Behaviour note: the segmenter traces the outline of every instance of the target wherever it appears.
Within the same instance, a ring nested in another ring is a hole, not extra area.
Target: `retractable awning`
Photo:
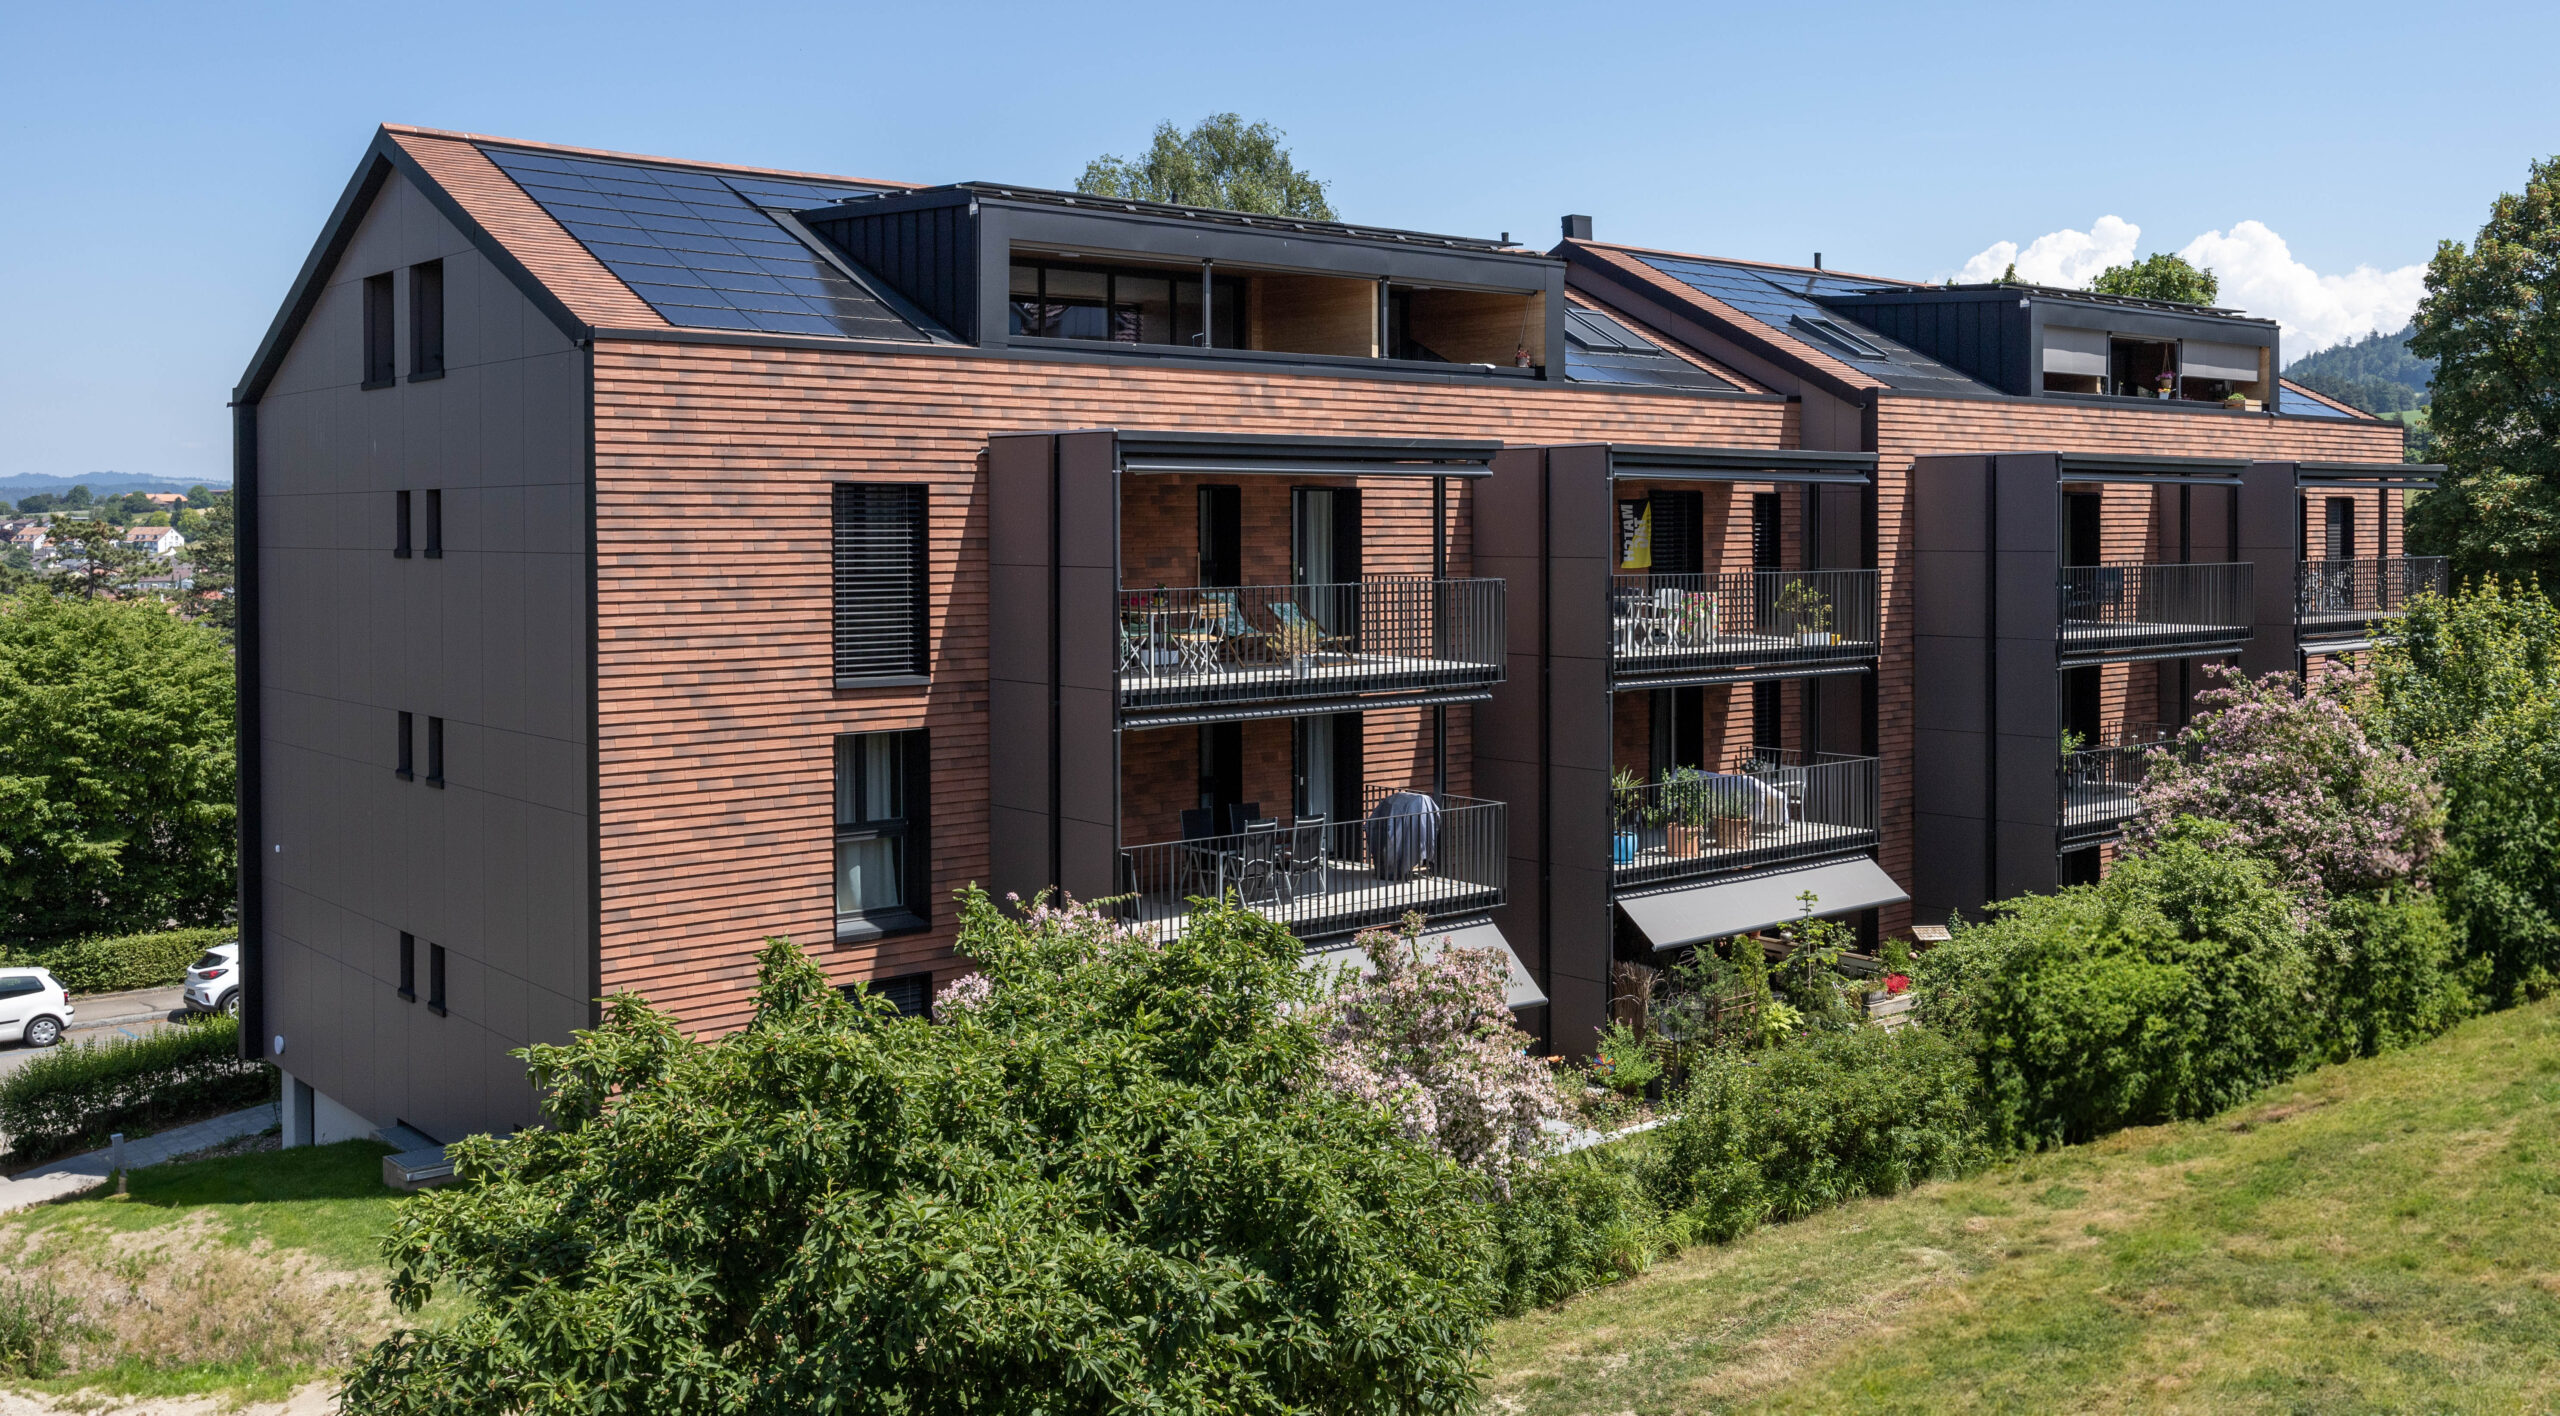
[[[1116,433],[1120,470],[1130,474],[1483,477],[1491,475],[1490,461],[1504,446],[1498,439],[1361,438],[1318,436],[1178,433],[1121,430]]]
[[[1506,1000],[1513,1010],[1544,1005],[1549,1001],[1498,928],[1487,922],[1444,930],[1426,928],[1422,937],[1422,947],[1427,955],[1435,955],[1444,947],[1498,949],[1507,962]],[[1309,950],[1305,957],[1306,967],[1323,970],[1354,969],[1365,975],[1373,970],[1365,953],[1354,944],[1346,942]]]
[[[1709,448],[1614,444],[1608,447],[1611,477],[1626,479],[1867,485],[1873,482],[1877,460],[1876,454],[1792,449]]]
[[[1872,859],[1860,858],[1673,891],[1619,899],[1616,905],[1657,951],[1748,933],[1796,920],[1803,911],[1798,897],[1809,891],[1816,896],[1815,913],[1820,916],[1838,915],[1903,901],[1909,898]]]

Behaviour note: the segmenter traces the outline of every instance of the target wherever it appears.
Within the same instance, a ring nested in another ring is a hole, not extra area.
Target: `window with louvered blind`
[[[834,488],[834,600],[835,676],[839,684],[921,678],[926,672],[926,489],[918,485],[849,484]]]

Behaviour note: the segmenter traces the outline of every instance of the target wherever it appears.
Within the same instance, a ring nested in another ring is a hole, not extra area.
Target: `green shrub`
[[[2489,960],[2461,958],[2453,926],[2434,896],[2405,889],[2333,899],[2323,928],[2314,935],[2320,953],[2314,981],[2322,1006],[2322,1054],[2328,1061],[2374,1055],[2429,1039],[2479,1010],[2478,992],[2488,983]]]
[[[46,1279],[0,1278],[0,1378],[42,1378],[51,1376],[61,1368],[66,1344],[83,1333],[77,1301]]]
[[[49,969],[65,988],[75,994],[111,992],[178,985],[190,963],[212,945],[237,938],[235,927],[206,927],[107,937],[67,944],[17,948],[0,956],[8,964],[41,966]]]
[[[274,1096],[275,1072],[266,1063],[239,1058],[237,1020],[211,1017],[135,1037],[63,1046],[32,1059],[0,1081],[0,1132],[9,1136],[16,1155],[24,1160],[58,1154],[83,1142],[100,1143],[113,1131],[177,1120],[219,1110],[253,1105]]]
[[[344,1404],[372,1414],[627,1411],[1447,1411],[1472,1403],[1484,1325],[1499,1302],[1486,1181],[1402,1133],[1394,1117],[1331,1086],[1303,946],[1278,925],[1237,906],[1203,908],[1175,941],[1143,939],[1090,909],[1035,909],[1020,923],[974,890],[963,900],[960,944],[986,978],[929,1022],[838,993],[805,957],[778,940],[765,952],[752,1024],[715,1042],[694,1041],[634,996],[617,996],[601,1028],[529,1053],[556,1127],[456,1143],[458,1184],[407,1201],[386,1244],[395,1303],[413,1316],[441,1285],[468,1295],[453,1317],[394,1334],[353,1377]]]
[[[1981,1155],[1985,1130],[1974,1108],[1974,1067],[1964,1052],[1947,1039],[1922,1028],[1820,1033],[1752,1055],[1724,1051],[1702,1060],[1678,1101],[1680,1116],[1653,1134],[1647,1186],[1664,1208],[1682,1212],[1688,1232],[1706,1240],[1727,1241],[1768,1220],[1796,1218],[1859,1196],[1888,1196],[1936,1175],[1958,1172]]]
[[[2144,854],[2121,861],[2101,884],[2001,902],[1986,923],[1966,926],[1916,964],[1922,1021],[1954,1038],[1976,1058],[1995,1139],[2005,1145],[2084,1140],[2129,1125],[2208,1115],[2302,1066],[2319,1040],[2311,957],[2297,901],[2266,862],[2227,847],[2227,830],[2190,818]]]
[[[1643,1139],[1631,1138],[1561,1157],[1517,1173],[1510,1193],[1494,1210],[1503,1311],[1515,1315],[1531,1307],[1555,1303],[1583,1290],[1636,1275],[1678,1247],[1679,1234],[1647,1193],[1632,1155]]]

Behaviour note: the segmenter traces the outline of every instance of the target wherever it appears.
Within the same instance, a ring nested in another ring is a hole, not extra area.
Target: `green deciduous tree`
[[[1149,152],[1135,160],[1106,155],[1091,162],[1077,182],[1077,191],[1096,195],[1323,220],[1335,219],[1323,182],[1293,165],[1289,151],[1279,145],[1284,133],[1265,122],[1247,123],[1230,111],[1205,118],[1186,133],[1168,121],[1157,126]]]
[[[2218,296],[2218,280],[2212,270],[2198,267],[2174,253],[2160,252],[2128,265],[2108,267],[2087,287],[2094,292],[2127,297],[2212,305]]]
[[[1322,1045],[1298,940],[1242,908],[1207,908],[1171,943],[1122,932],[1091,911],[1036,910],[1017,923],[974,890],[963,900],[961,947],[983,966],[987,983],[951,997],[939,1022],[900,1018],[868,995],[848,1001],[787,943],[767,948],[751,1026],[714,1044],[680,1037],[672,1020],[626,994],[596,1032],[528,1053],[557,1127],[455,1145],[460,1184],[410,1201],[388,1242],[395,1300],[411,1314],[441,1284],[471,1299],[451,1321],[395,1334],[351,1381],[347,1406],[371,1413],[691,1413],[1441,1412],[1471,1407],[1482,1323],[1499,1299],[1483,1183],[1321,1078]]]
[[[2453,556],[2458,574],[2540,575],[2545,584],[2560,585],[2560,156],[2533,163],[2522,194],[2502,194],[2471,246],[2447,240],[2431,260],[2410,350],[2437,363],[2430,421],[2438,456],[2450,470],[2444,486],[2412,507],[2411,540],[2416,549]]]
[[[0,933],[34,942],[222,921],[234,906],[236,858],[233,665],[216,634],[173,617],[160,603],[69,599],[37,586],[0,603]]]

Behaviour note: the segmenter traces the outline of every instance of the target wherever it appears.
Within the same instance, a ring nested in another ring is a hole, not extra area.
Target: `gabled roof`
[[[1849,390],[1880,388],[1967,394],[1997,394],[1993,387],[1826,308],[1819,297],[1916,286],[1914,282],[1569,239],[1558,252],[1672,308],[1692,307],[1731,329],[1742,342],[1764,346],[1758,351],[1805,368],[1823,380]]]

